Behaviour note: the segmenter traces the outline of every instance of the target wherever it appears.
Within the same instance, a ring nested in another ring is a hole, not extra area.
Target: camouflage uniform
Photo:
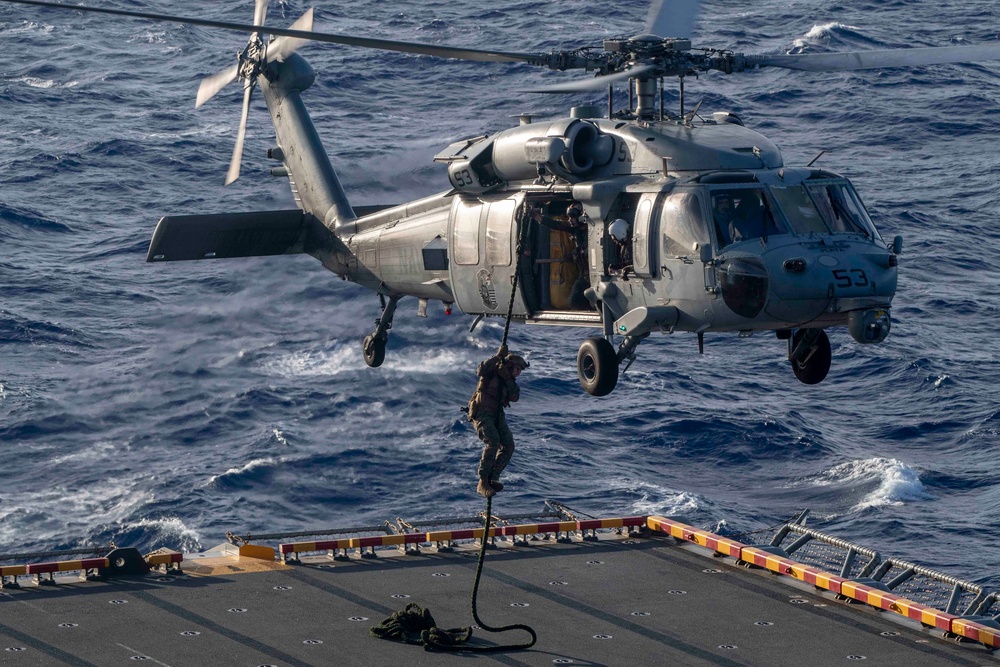
[[[478,470],[480,479],[491,484],[498,482],[499,476],[508,464],[515,448],[513,437],[506,423],[503,409],[519,399],[519,387],[510,373],[511,368],[527,369],[528,364],[520,355],[508,354],[505,345],[501,351],[480,364],[477,373],[479,377],[477,388],[470,402],[468,412],[479,437],[485,444]]]

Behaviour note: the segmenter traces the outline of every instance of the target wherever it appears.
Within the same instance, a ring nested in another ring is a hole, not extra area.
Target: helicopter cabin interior
[[[530,261],[522,262],[520,277],[525,304],[530,311],[572,311],[593,312],[595,308],[585,295],[587,288],[602,275],[615,277],[624,281],[658,278],[663,260],[672,259],[689,263],[695,248],[710,241],[703,211],[700,189],[676,189],[671,192],[622,192],[612,203],[604,220],[578,222],[568,213],[581,205],[568,195],[529,196],[525,203],[525,234],[522,251]]]

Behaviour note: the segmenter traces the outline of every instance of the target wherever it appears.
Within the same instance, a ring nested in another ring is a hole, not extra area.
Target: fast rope
[[[490,633],[499,633],[515,630],[523,630],[531,636],[530,642],[521,644],[486,646],[469,646],[464,644],[472,637],[472,629],[468,627],[445,629],[437,628],[428,608],[422,609],[415,603],[409,603],[404,610],[394,613],[379,625],[371,628],[371,634],[382,639],[397,639],[406,643],[423,645],[426,650],[456,651],[481,653],[528,649],[537,642],[537,634],[529,625],[515,624],[497,627],[490,626],[479,617],[477,605],[478,593],[492,521],[492,495],[486,498],[484,530],[479,553],[471,600],[473,619],[480,628]],[[523,210],[519,218],[517,244],[511,295],[508,306],[500,348],[506,346],[519,277],[524,235],[523,227],[520,222],[524,214]]]

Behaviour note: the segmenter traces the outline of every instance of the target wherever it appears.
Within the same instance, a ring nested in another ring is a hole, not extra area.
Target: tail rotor
[[[262,74],[268,63],[278,59],[284,59],[290,55],[308,40],[293,37],[281,36],[268,43],[262,39],[263,30],[251,34],[248,44],[238,55],[237,64],[207,77],[201,81],[196,98],[196,108],[200,107],[230,84],[238,79],[244,81],[244,94],[241,117],[234,148],[225,184],[229,185],[239,178],[250,103],[253,91],[257,84],[257,77]],[[301,31],[312,31],[314,11],[310,9],[291,25],[289,29]],[[267,13],[268,0],[256,0],[253,25],[262,27]]]

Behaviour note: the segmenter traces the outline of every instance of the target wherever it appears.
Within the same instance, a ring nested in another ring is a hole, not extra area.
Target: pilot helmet
[[[618,243],[624,243],[627,241],[630,231],[630,224],[625,220],[621,218],[615,220],[609,225],[608,230],[609,235]]]
[[[510,352],[504,359],[502,363],[506,366],[513,368],[517,368],[522,371],[529,367],[529,363],[521,356]]]
[[[729,205],[731,209],[733,205],[733,199],[732,195],[728,192],[721,192],[723,193],[716,194],[713,198],[713,206],[718,208],[720,204],[724,203]]]
[[[577,218],[581,217],[583,213],[583,209],[582,205],[578,202],[574,202],[568,206],[566,210],[566,216],[569,218]]]

